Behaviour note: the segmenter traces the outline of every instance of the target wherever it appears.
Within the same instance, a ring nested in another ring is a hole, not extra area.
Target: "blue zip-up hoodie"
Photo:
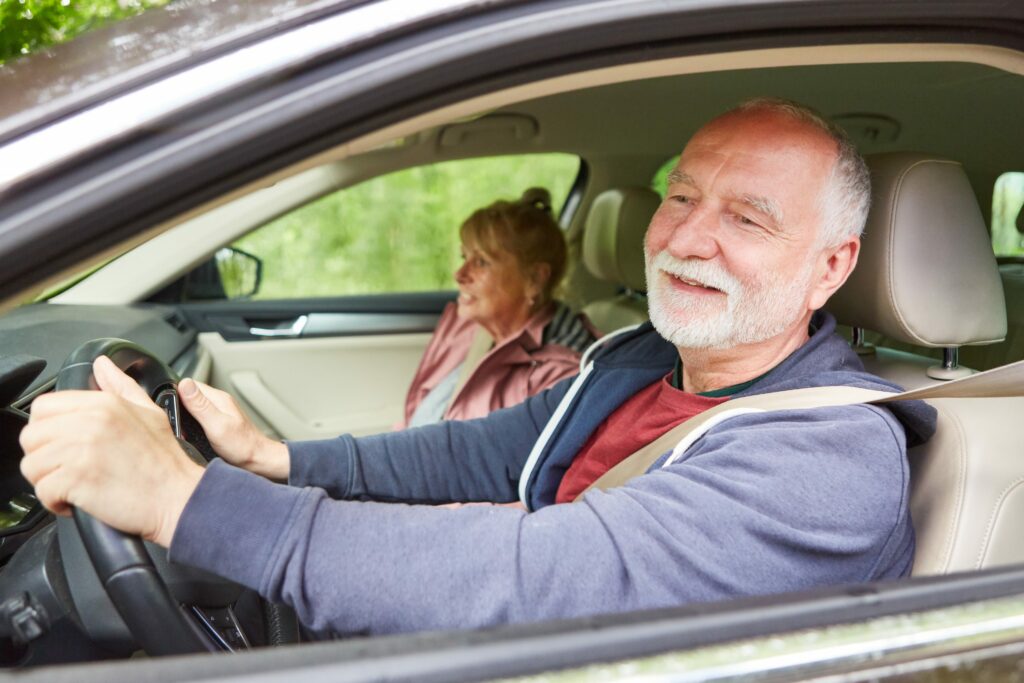
[[[914,544],[908,509],[907,444],[926,440],[934,428],[934,410],[917,401],[879,407],[859,405],[738,415],[710,429],[676,462],[662,469],[666,453],[646,474],[610,491],[592,491],[576,504],[551,505],[564,471],[597,426],[629,397],[671,371],[677,352],[646,324],[603,345],[586,372],[520,404],[478,420],[445,423],[373,437],[290,443],[292,486],[275,484],[216,460],[211,464],[183,513],[170,549],[172,559],[214,571],[294,607],[303,623],[318,631],[386,633],[430,629],[464,628],[651,608],[903,576],[910,572]],[[847,385],[884,390],[897,388],[864,372],[856,355],[834,332],[834,319],[819,312],[809,341],[740,396],[812,386]],[[477,501],[512,502],[521,490],[534,513],[506,507],[473,506],[451,509],[433,507],[438,503]],[[373,501],[404,501],[428,505],[387,504]]]

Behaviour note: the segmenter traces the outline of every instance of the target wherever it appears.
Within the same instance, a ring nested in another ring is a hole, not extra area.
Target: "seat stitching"
[[[947,527],[945,540],[943,544],[943,558],[941,563],[941,570],[944,574],[949,569],[956,538],[956,531],[959,527],[962,514],[966,476],[967,460],[965,456],[966,446],[965,431],[958,415],[947,410],[943,410],[937,406],[933,406],[938,410],[942,410],[943,414],[950,419],[952,426],[956,428],[958,447],[956,453],[959,463],[956,484],[956,498],[954,504],[954,517],[952,525]]]
[[[1015,480],[1005,488],[997,499],[992,513],[989,519],[976,562],[974,569],[980,569],[988,552],[988,548],[994,528],[995,522],[1006,499],[1013,490],[1024,483],[1024,475]]]

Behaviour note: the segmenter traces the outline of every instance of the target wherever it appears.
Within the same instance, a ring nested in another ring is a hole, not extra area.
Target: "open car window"
[[[189,301],[246,298],[263,300],[430,291],[454,289],[453,273],[459,262],[459,226],[474,211],[499,199],[515,200],[529,187],[544,187],[551,193],[555,215],[562,208],[580,168],[578,156],[551,153],[466,159],[415,167],[383,175],[324,196],[257,228],[214,256],[216,271],[206,262],[168,290],[154,297],[155,301]]]

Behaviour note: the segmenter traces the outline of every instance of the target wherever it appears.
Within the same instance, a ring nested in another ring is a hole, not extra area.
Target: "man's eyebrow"
[[[691,176],[677,168],[672,170],[667,177],[667,181],[669,184],[684,183],[697,188],[696,181]]]
[[[755,196],[747,194],[742,194],[741,201],[762,213],[772,218],[776,225],[782,226],[783,216],[781,209],[775,201],[763,196]]]

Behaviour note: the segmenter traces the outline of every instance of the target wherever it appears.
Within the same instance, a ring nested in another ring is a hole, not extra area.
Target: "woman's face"
[[[493,255],[483,251],[478,245],[463,243],[461,249],[463,264],[455,271],[455,279],[459,287],[458,312],[461,317],[469,319],[483,326],[498,341],[519,330],[528,320],[532,311],[530,299],[538,297],[537,287],[531,284],[513,255],[503,251]]]

